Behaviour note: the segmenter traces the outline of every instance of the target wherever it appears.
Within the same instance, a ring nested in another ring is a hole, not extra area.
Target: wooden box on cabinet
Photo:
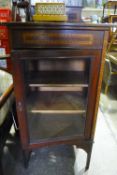
[[[28,152],[33,149],[39,147],[58,144],[71,144],[84,149],[88,153],[86,169],[88,169],[89,165],[93,141],[99,99],[104,61],[105,48],[107,44],[108,28],[103,25],[89,25],[81,24],[59,23],[9,23],[9,27],[11,39],[12,56],[13,64],[13,75],[18,117],[21,141],[26,161],[28,158]]]

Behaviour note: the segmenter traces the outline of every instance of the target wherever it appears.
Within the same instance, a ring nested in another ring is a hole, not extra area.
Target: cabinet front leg
[[[91,156],[92,151],[93,141],[89,141],[88,143],[80,144],[75,145],[78,147],[76,148],[81,148],[87,153],[87,157],[85,169],[86,172],[89,168]]]
[[[93,144],[92,144],[88,147],[87,154],[87,158],[85,170],[86,172],[89,168],[91,158],[92,148],[92,146]]]

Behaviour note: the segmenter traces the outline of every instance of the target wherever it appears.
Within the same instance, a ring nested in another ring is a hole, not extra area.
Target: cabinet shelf
[[[54,88],[58,88],[56,87],[60,88],[64,88],[62,87],[69,88],[73,88],[84,87],[88,87],[88,84],[83,83],[85,84],[42,84],[32,83],[28,85],[31,87],[45,87],[52,88],[50,87]]]
[[[73,87],[74,85],[79,86],[88,87],[88,79],[84,72],[82,71],[78,72],[80,71],[70,71],[72,72],[68,71],[47,71],[33,72],[33,71],[29,73],[28,77],[29,85],[32,86],[51,86],[49,85],[58,86],[63,86],[63,85],[67,86],[71,86]]]
[[[39,88],[40,91],[81,91],[83,87],[84,88],[88,87],[88,85],[86,84],[73,84],[75,85],[71,84],[29,84],[29,87],[32,88]]]
[[[62,114],[60,113],[66,114],[71,113],[75,114],[82,113],[82,114],[86,112],[86,100],[84,100],[84,96],[83,98],[79,93],[80,92],[65,92],[45,91],[41,91],[39,92],[30,92],[30,96],[27,99],[27,108],[28,112],[33,114],[44,113],[51,113]]]
[[[75,111],[71,110],[32,110],[31,113],[38,113],[36,114],[40,113],[43,114],[41,113],[46,114],[53,114],[51,113],[58,114],[78,114],[82,113],[80,114],[86,113],[86,110],[73,110]]]

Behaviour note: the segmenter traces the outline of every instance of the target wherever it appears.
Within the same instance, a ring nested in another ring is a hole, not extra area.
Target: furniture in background
[[[116,53],[117,51],[117,28],[115,28],[115,30],[112,34],[111,38],[108,44],[107,52],[108,54],[114,52],[112,53]]]
[[[56,23],[52,22],[46,23],[37,23],[30,22],[26,23],[7,23],[11,38],[11,45],[12,53],[14,86],[18,118],[22,147],[24,154],[25,166],[27,166],[31,149],[60,144],[66,144],[75,145],[79,148],[84,149],[87,153],[87,158],[86,171],[89,167],[92,148],[94,140],[94,135],[101,85],[104,64],[105,50],[107,43],[108,33],[109,27],[102,25],[98,25],[71,23]]]
[[[105,85],[105,91],[104,89],[105,94],[107,94],[109,87],[109,86],[116,85],[117,85],[117,26],[116,28],[115,26],[110,28],[110,33],[109,38],[107,51],[106,56],[105,66],[104,71],[103,81]],[[105,3],[103,7],[103,13],[102,22],[107,23],[116,23],[117,21],[117,1],[109,1]]]
[[[13,91],[13,84],[12,75],[5,70],[6,69],[0,68],[0,173],[3,174],[2,169],[2,154],[3,148],[5,144],[5,142],[8,136],[8,134],[13,123],[12,117],[13,113],[14,98]]]
[[[107,55],[106,57],[104,71],[103,81],[105,84],[105,88],[104,93],[107,94],[109,87],[110,86],[112,86],[117,85],[117,56],[115,57],[112,56],[114,55]]]
[[[103,6],[103,11],[102,22],[105,23],[117,23],[117,1],[107,1]],[[109,40],[110,42],[112,35],[113,37],[113,33],[115,32],[115,27],[113,28],[112,26],[110,29],[110,36]]]
[[[107,1],[103,6],[103,11],[102,22],[106,22],[111,23],[117,22],[117,1]]]
[[[105,66],[104,71],[103,81],[105,85],[105,91],[104,89],[105,94],[107,94],[109,87],[110,86],[117,85],[117,28],[115,32],[114,32],[108,45],[106,56]]]

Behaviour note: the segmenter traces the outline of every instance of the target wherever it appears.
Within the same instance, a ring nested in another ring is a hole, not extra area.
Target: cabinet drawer
[[[85,48],[100,49],[102,48],[103,36],[104,32],[103,31],[99,31],[83,30],[70,30],[66,29],[62,30],[62,29],[57,30],[53,29],[47,30],[28,29],[22,30],[17,29],[12,31],[12,47],[13,49],[28,48],[78,48],[83,49]]]

